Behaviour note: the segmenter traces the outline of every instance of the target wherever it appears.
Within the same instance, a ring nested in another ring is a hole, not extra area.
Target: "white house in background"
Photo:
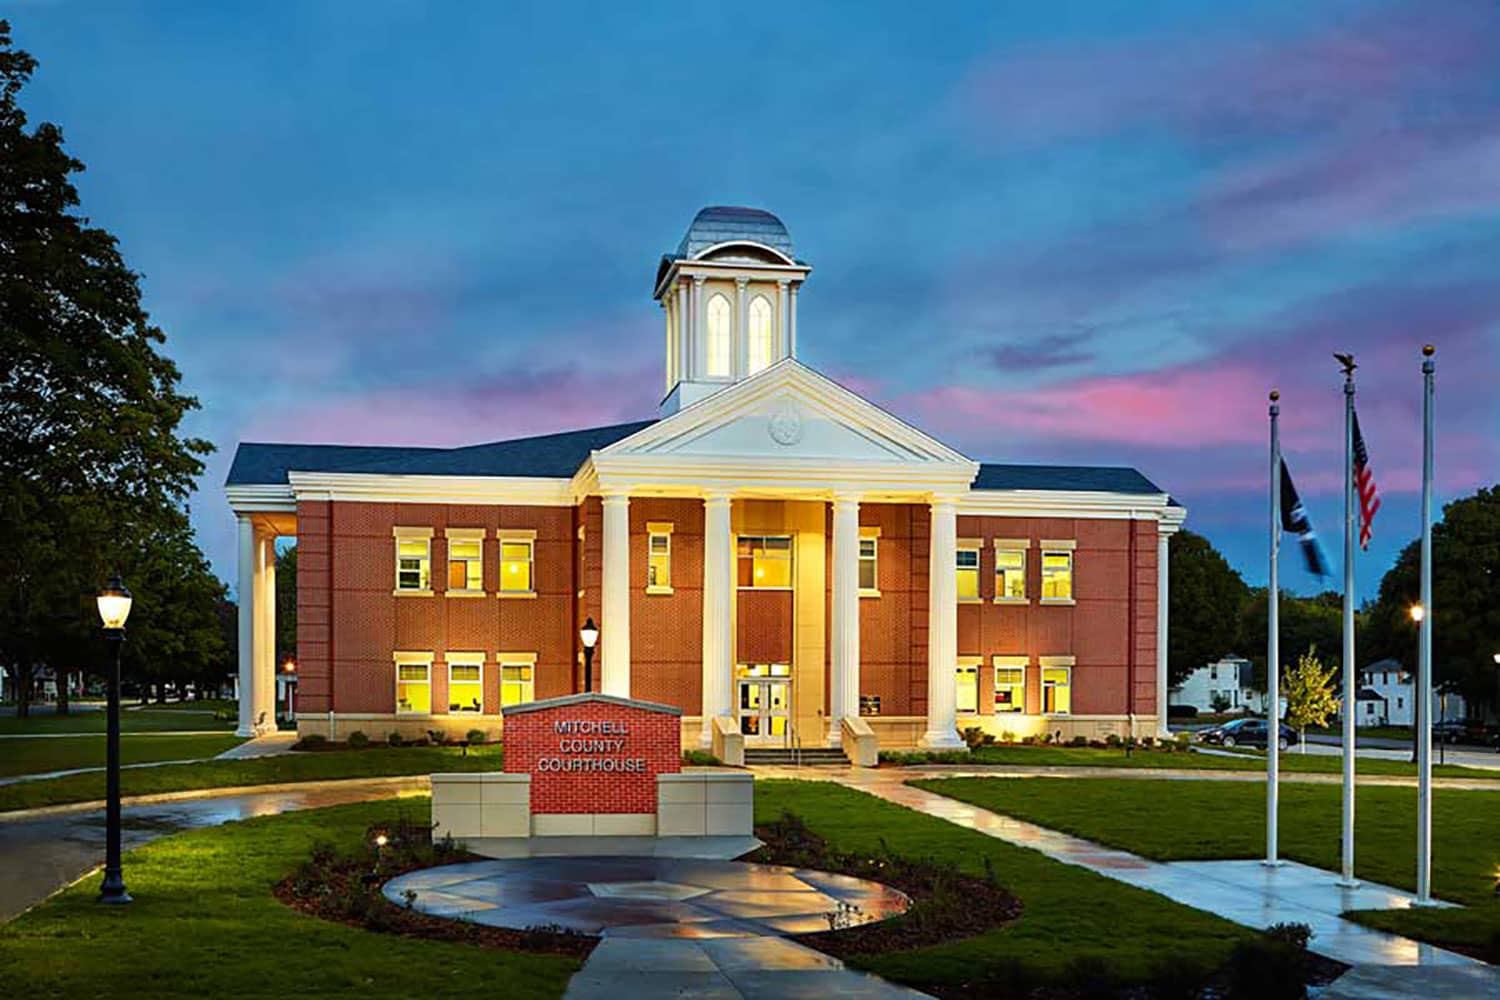
[[[1356,726],[1411,726],[1415,724],[1415,676],[1405,671],[1401,663],[1392,659],[1383,659],[1361,669],[1361,689],[1357,698]],[[1467,705],[1461,695],[1450,693],[1434,693],[1433,720],[1461,720],[1468,717]]]
[[[1170,690],[1170,705],[1192,706],[1202,713],[1214,712],[1214,700],[1222,698],[1229,712],[1243,712],[1249,708],[1248,697],[1251,693],[1252,666],[1249,660],[1232,655],[1211,664],[1200,667],[1192,672],[1177,686]]]

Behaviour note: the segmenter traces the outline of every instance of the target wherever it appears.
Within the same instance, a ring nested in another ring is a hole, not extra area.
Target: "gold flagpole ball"
[[[1430,357],[1435,353],[1435,346],[1431,344],[1426,344],[1422,349],[1423,356]]]
[[[1269,395],[1270,400],[1273,402],[1279,401],[1280,397],[1280,393],[1276,390],[1272,390]]]

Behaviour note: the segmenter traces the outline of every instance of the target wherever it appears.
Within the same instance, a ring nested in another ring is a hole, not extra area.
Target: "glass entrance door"
[[[781,664],[740,665],[737,671],[738,713],[741,731],[749,742],[784,742],[789,731],[791,681],[788,665]]]

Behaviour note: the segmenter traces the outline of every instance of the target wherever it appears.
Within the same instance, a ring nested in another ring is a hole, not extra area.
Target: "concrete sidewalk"
[[[290,752],[298,740],[298,734],[291,730],[273,732],[250,739],[217,755],[214,759],[225,760],[251,759],[279,755]]]

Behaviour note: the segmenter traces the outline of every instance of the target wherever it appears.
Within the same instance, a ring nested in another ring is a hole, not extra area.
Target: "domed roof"
[[[679,244],[677,256],[691,259],[710,247],[728,242],[747,241],[769,246],[789,258],[793,258],[793,245],[786,227],[775,215],[762,209],[731,206],[710,206],[699,211]]]

